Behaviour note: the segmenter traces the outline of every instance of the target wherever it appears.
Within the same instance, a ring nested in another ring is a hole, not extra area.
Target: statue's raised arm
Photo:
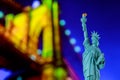
[[[86,28],[87,17],[86,19],[87,14],[85,13],[83,13],[82,16],[81,20],[82,24],[83,32],[84,30],[84,38],[87,39],[88,39],[87,26]]]
[[[90,46],[90,42],[88,36],[86,24],[87,20],[86,16],[88,15],[85,13],[83,13],[82,16],[81,20],[82,24],[82,26],[84,34],[84,40],[83,44],[85,48],[89,48],[87,47]]]

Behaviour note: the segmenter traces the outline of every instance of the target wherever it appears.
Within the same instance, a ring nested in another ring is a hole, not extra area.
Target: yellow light
[[[31,48],[32,50],[34,46],[37,46],[39,36],[43,30],[43,37],[42,41],[43,39],[43,44],[42,57],[48,60],[48,57],[50,61],[53,59],[51,59],[53,55],[53,50],[52,35],[52,28],[51,19],[51,15],[50,11],[47,6],[43,5],[41,5],[41,6],[32,11],[31,11],[30,15],[31,17],[30,26],[30,30],[29,34],[31,38],[30,38],[31,40],[29,41],[32,41],[28,43],[31,44]],[[34,42],[34,43],[32,42],[33,40]],[[37,49],[36,50],[37,52]]]

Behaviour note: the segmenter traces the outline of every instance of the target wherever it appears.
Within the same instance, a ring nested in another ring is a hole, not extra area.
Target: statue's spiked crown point
[[[93,35],[90,36],[94,37],[99,40],[100,38],[99,34],[97,32],[93,31],[91,34]]]

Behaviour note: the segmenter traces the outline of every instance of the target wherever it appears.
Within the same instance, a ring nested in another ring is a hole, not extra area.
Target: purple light
[[[1,70],[0,68],[0,80],[4,80],[12,74],[12,72],[8,70],[2,68]]]

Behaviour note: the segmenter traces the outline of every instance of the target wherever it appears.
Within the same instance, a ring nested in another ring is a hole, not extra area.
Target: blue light
[[[61,21],[60,19],[60,26],[65,26],[66,25],[66,21],[62,19]]]
[[[42,50],[38,49],[37,51],[38,55],[41,55],[42,54]]]
[[[68,29],[65,30],[65,35],[69,36],[71,33],[72,32]]]
[[[0,13],[0,19],[4,17],[4,14],[1,10]]]
[[[79,46],[75,46],[74,49],[75,52],[78,53],[82,50],[81,49]]]
[[[33,9],[38,7],[39,5],[40,7],[40,1],[38,0],[34,0],[36,1],[33,1],[32,7]]]
[[[36,59],[37,58],[33,55],[30,56],[31,60],[35,61]]]
[[[4,69],[0,69],[0,80],[4,80],[12,74],[12,72]]]
[[[70,42],[72,45],[76,44],[76,39],[72,38],[71,37]]]

